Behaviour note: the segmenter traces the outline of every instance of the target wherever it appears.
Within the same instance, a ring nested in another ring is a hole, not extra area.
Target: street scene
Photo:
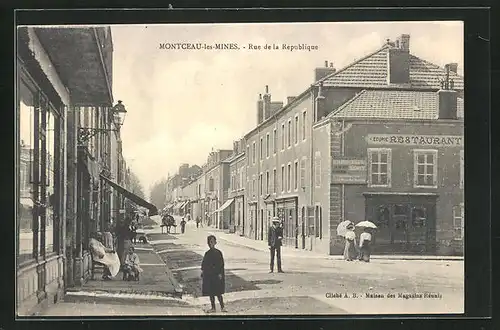
[[[450,22],[385,22],[277,24],[178,24],[90,26],[19,26],[17,33],[17,110],[16,307],[17,317],[148,316],[178,316],[456,314],[464,313],[464,120],[463,23]]]

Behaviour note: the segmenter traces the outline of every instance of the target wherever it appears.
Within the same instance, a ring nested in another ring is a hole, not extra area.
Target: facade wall
[[[63,261],[64,251],[66,213],[64,209],[66,205],[65,183],[67,146],[65,142],[69,101],[69,94],[48,56],[32,29],[28,28],[25,35],[27,39],[24,46],[32,52],[33,60],[37,62],[38,68],[33,67],[30,59],[21,57],[25,54],[19,54],[17,84],[18,98],[16,108],[16,170],[16,228],[16,314],[21,315],[30,315],[62,298],[65,286]],[[42,120],[38,122],[34,120],[35,111],[39,111]],[[45,206],[38,213],[36,207],[38,203]],[[38,79],[42,73],[47,80]],[[36,163],[39,172],[33,171]],[[44,138],[38,136],[43,132]]]
[[[246,161],[244,153],[240,153],[239,155],[232,159],[229,165],[230,185],[228,196],[229,199],[235,199],[230,209],[232,222],[229,226],[234,225],[234,231],[243,236],[245,233],[245,201],[246,173]]]
[[[291,104],[288,111],[276,115],[246,136],[245,141],[247,153],[246,157],[248,181],[245,192],[247,204],[257,202],[256,210],[251,207],[247,208],[246,218],[251,219],[254,232],[250,235],[260,240],[267,240],[267,231],[271,223],[272,216],[278,216],[276,210],[282,199],[289,198],[294,198],[296,211],[292,212],[292,218],[288,215],[284,220],[290,225],[284,230],[288,236],[284,243],[294,245],[298,220],[300,216],[297,211],[301,209],[301,205],[308,205],[310,201],[309,181],[310,163],[311,124],[314,117],[313,102],[310,94],[306,93]],[[300,167],[302,158],[306,160],[305,177],[305,187],[300,186]],[[270,202],[274,205],[273,209],[268,206]],[[297,180],[295,180],[295,171],[297,167]],[[276,170],[276,180],[274,180],[274,170]],[[269,135],[269,148],[267,141]],[[269,185],[267,179],[269,174]],[[274,136],[276,130],[276,139]]]
[[[342,202],[345,207],[341,209],[341,217],[336,216],[334,206],[330,211],[336,217],[332,219],[332,231],[341,220],[346,219],[356,222],[366,220],[377,222],[376,216],[368,208],[367,196],[381,196],[382,200],[392,201],[402,204],[406,198],[412,198],[416,204],[420,204],[435,200],[435,209],[428,207],[427,224],[430,228],[427,234],[429,241],[426,253],[443,255],[454,254],[461,254],[463,250],[463,229],[457,228],[454,219],[454,213],[464,201],[464,192],[461,180],[463,163],[460,158],[463,151],[463,145],[454,145],[440,146],[424,144],[420,145],[412,145],[405,142],[398,145],[369,143],[366,138],[368,134],[387,134],[390,140],[390,134],[429,135],[440,137],[453,136],[463,138],[463,121],[396,121],[362,122],[358,121],[353,123],[352,127],[345,133],[344,158],[365,159],[369,168],[367,148],[383,148],[390,149],[391,154],[390,177],[390,184],[382,187],[373,187],[368,183],[363,185],[355,184],[344,185],[345,195]],[[415,162],[414,150],[434,150],[437,157],[437,181],[435,187],[415,188]],[[343,247],[338,239],[332,243],[332,253],[340,253]],[[384,241],[383,236],[390,237],[380,228],[379,245]],[[408,241],[414,240],[412,231],[408,229]],[[332,185],[331,194],[340,188]],[[389,251],[384,248],[380,248],[380,253]],[[332,206],[337,202],[332,201]],[[402,252],[391,250],[390,252]]]

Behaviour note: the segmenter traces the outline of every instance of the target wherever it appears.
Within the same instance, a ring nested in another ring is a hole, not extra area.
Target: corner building
[[[457,177],[463,158],[461,148],[463,141],[463,78],[457,74],[457,65],[453,62],[442,68],[410,54],[410,35],[401,35],[395,42],[389,41],[372,53],[338,71],[329,63],[315,70],[315,82],[297,97],[289,97],[286,106],[279,102],[272,102],[268,86],[257,102],[257,126],[245,136],[247,172],[245,195],[247,209],[245,221],[250,225],[244,236],[265,241],[272,216],[279,216],[284,226],[284,245],[329,254],[341,253],[342,246],[336,232],[337,224],[346,219],[354,221],[371,220],[381,225],[374,247],[376,253],[460,254],[463,244],[463,185]],[[382,148],[408,138],[411,142],[420,138],[445,141],[446,146],[426,148],[412,142],[400,145],[387,155],[371,149]],[[368,182],[376,175],[383,180],[391,180],[391,184],[380,187]],[[375,219],[375,210],[385,205],[386,222]],[[387,175],[387,166],[391,166],[391,179]]]

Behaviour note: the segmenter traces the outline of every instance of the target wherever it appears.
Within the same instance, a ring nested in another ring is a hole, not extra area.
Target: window
[[[281,150],[284,150],[285,148],[285,138],[286,136],[285,125],[283,122],[282,127],[282,131],[281,129],[282,135],[281,134],[282,140],[282,145]]]
[[[61,160],[60,156],[62,146],[59,113],[40,90],[33,84],[29,84],[27,76],[26,81],[22,78],[19,83],[18,105],[19,117],[18,125],[19,131],[19,152],[18,156],[19,165],[16,169],[19,180],[17,226],[16,230],[17,240],[16,252],[19,264],[38,256],[42,257],[51,252],[59,252],[60,230],[57,221],[60,217],[61,208],[60,199],[62,187],[60,173]],[[47,206],[35,211],[35,205],[39,203]]]
[[[260,190],[258,194],[261,195],[262,195],[264,190],[263,189],[263,176],[262,172],[259,176],[259,186]]]
[[[263,158],[263,139],[261,136],[260,141],[260,158],[258,159],[262,160]]]
[[[253,142],[253,152],[252,156],[253,164],[257,163],[256,162],[256,144],[257,143]]]
[[[273,171],[273,193],[276,193],[277,191],[277,179],[276,168],[274,168]]]
[[[246,152],[247,161],[247,165],[251,164],[250,163],[250,150],[249,145],[247,145]]]
[[[461,150],[460,153],[460,185],[459,183],[460,189],[462,189],[464,188],[464,150]]]
[[[321,187],[321,155],[319,151],[318,150],[315,154],[315,158],[314,163],[315,167],[314,172],[315,183],[315,187]]]
[[[209,178],[209,192],[213,192],[214,190],[214,180],[213,178]]]
[[[290,191],[291,191],[291,164],[288,164],[287,169],[287,190]]]
[[[285,190],[285,169],[284,165],[282,165],[281,170],[281,191],[284,192]]]
[[[369,179],[369,186],[391,187],[391,149],[368,149]]]
[[[291,125],[292,127],[291,118],[288,122],[288,127],[287,142],[287,146],[290,147],[291,147],[291,135],[292,129]]]
[[[464,205],[463,203],[461,204],[453,207],[453,217],[454,235],[454,239],[457,240],[462,240],[464,236]]]
[[[269,194],[270,177],[270,174],[268,170],[266,173],[266,194]]]
[[[305,187],[306,169],[306,158],[302,158],[300,164],[300,187],[303,188]]]
[[[294,133],[294,143],[297,144],[298,144],[299,138],[299,116],[297,115],[295,116]]]
[[[414,187],[431,188],[437,188],[437,150],[414,150]]]
[[[277,147],[278,142],[277,133],[277,129],[274,129],[273,132],[273,154],[276,154],[277,153],[277,149],[278,145]]]
[[[255,183],[256,185],[255,180],[255,175],[253,175],[252,178],[252,195],[255,196],[256,194],[256,188]]]
[[[295,161],[294,166],[294,189],[297,190],[298,190],[298,161]]]
[[[315,210],[314,206],[308,206],[307,209],[307,218],[308,236],[312,236],[315,235]]]
[[[270,137],[269,133],[267,133],[266,138],[266,157],[269,158],[270,152]]]
[[[427,224],[426,222],[427,220],[427,209],[424,207],[413,207],[411,211],[412,211],[412,227],[415,228],[425,228]]]
[[[321,213],[322,209],[320,206],[316,206],[315,209],[315,237],[323,238],[322,237],[322,220]]]
[[[302,139],[305,140],[306,140],[306,112],[305,110],[302,114]]]

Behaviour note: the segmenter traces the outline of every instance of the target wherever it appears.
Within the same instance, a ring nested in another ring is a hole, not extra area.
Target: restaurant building
[[[388,41],[377,50],[337,71],[327,60],[324,67],[315,69],[314,83],[297,97],[287,97],[287,104],[272,101],[267,85],[264,96],[260,95],[257,102],[257,126],[245,136],[246,145],[247,185],[245,191],[247,211],[245,221],[249,222],[249,230],[244,234],[252,239],[266,240],[271,217],[275,215],[279,217],[284,227],[284,245],[330,254],[337,253],[338,239],[334,230],[339,222],[350,215],[340,209],[347,202],[342,198],[346,183],[336,184],[338,179],[331,171],[345,165],[335,163],[331,150],[342,146],[340,136],[351,127],[346,122],[336,131],[332,128],[337,126],[325,125],[325,117],[330,121],[339,108],[352,102],[363,92],[366,98],[360,98],[369,109],[377,107],[378,97],[386,101],[387,112],[381,120],[371,116],[366,122],[374,121],[369,127],[381,125],[379,133],[391,133],[390,127],[381,121],[392,118],[404,127],[407,116],[410,123],[414,118],[397,111],[400,94],[395,92],[416,92],[403,94],[408,105],[418,104],[423,110],[414,113],[437,113],[436,99],[443,80],[453,81],[448,87],[456,92],[459,107],[463,102],[463,78],[457,74],[457,64],[450,63],[447,70],[410,54],[410,35],[402,35],[395,41]],[[425,117],[426,127],[432,122],[436,122],[432,129],[416,133],[428,135],[433,131],[437,134],[444,126],[443,132],[460,136],[460,119],[447,123],[441,119]],[[361,159],[354,160],[351,166],[362,172],[367,169],[366,162]],[[377,90],[386,92],[379,95],[371,97]],[[356,210],[364,210],[365,206],[356,205]],[[357,214],[353,221],[364,220]],[[337,200],[341,204],[331,204],[331,200]],[[423,97],[424,92],[434,96]],[[456,207],[456,220],[460,213]]]
[[[359,221],[366,220],[374,222],[379,228],[374,236],[373,253],[433,254],[446,255],[463,253],[464,210],[463,155],[463,78],[458,75],[456,63],[441,68],[409,54],[409,36],[404,35],[395,43],[387,43],[383,48],[372,54],[328,77],[323,82],[323,88],[333,89],[338,88],[353,90],[355,95],[339,107],[332,108],[329,104],[325,109],[320,102],[316,112],[327,114],[325,118],[319,120],[313,125],[314,180],[313,200],[329,219],[327,237],[329,245],[321,244],[320,250],[332,254],[342,254],[343,243],[336,233],[336,227],[343,220]],[[392,59],[393,52],[402,57],[402,61]]]

